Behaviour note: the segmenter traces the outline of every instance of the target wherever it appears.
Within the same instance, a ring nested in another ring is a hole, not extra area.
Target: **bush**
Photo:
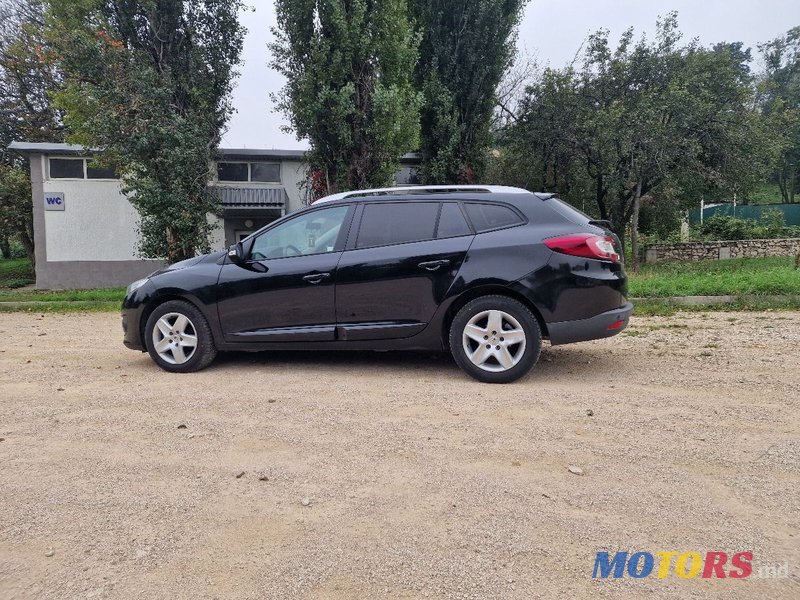
[[[23,245],[17,240],[10,240],[10,257],[8,258],[15,259],[26,258],[27,254]]]
[[[11,289],[15,289],[23,287],[34,283],[34,279],[23,278],[18,279],[8,279],[2,283],[3,286]]]
[[[693,238],[710,241],[727,240],[768,239],[800,237],[800,227],[785,225],[783,213],[777,210],[768,210],[763,213],[758,221],[747,219],[742,219],[725,215],[714,215],[695,228]]]

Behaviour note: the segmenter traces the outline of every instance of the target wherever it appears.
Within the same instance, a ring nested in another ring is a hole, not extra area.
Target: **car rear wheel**
[[[492,295],[478,298],[465,305],[457,314],[451,326],[449,339],[451,351],[456,362],[467,374],[480,381],[488,383],[508,383],[516,380],[528,373],[538,359],[541,347],[541,333],[537,320],[527,307],[516,300],[503,296]]]
[[[206,319],[196,307],[186,302],[176,300],[167,302],[157,307],[150,316],[145,327],[145,342],[148,352],[155,363],[163,369],[172,372],[193,372],[203,369],[213,361],[217,353],[209,326]]]

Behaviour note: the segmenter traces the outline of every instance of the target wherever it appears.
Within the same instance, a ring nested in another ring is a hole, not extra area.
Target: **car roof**
[[[389,198],[398,200],[411,199],[417,199],[421,196],[445,196],[449,194],[467,193],[471,195],[479,194],[488,200],[499,199],[496,195],[535,195],[544,200],[554,195],[552,194],[536,194],[521,188],[491,185],[420,185],[416,186],[403,186],[349,191],[327,196],[312,203],[315,205],[351,199],[356,200],[377,200]]]

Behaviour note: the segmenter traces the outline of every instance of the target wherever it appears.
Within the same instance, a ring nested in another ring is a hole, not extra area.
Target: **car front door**
[[[220,320],[226,341],[238,342],[326,341],[335,339],[335,299],[334,292],[337,264],[341,256],[353,210],[347,204],[304,212],[259,234],[247,244],[249,251],[243,264],[225,264],[222,268],[218,285],[218,308]]]
[[[410,337],[423,330],[446,295],[459,271],[474,236],[457,202],[425,202],[409,201],[385,202],[367,201],[363,205],[357,239],[343,254],[337,270],[336,305],[338,338],[348,340],[362,340]]]

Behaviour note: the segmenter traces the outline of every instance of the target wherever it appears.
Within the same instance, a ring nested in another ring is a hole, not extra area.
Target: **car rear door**
[[[365,201],[355,217],[351,239],[339,262],[337,273],[336,297],[337,338],[345,340],[362,340],[410,337],[424,329],[445,297],[460,269],[474,236],[458,202],[424,201]]]

